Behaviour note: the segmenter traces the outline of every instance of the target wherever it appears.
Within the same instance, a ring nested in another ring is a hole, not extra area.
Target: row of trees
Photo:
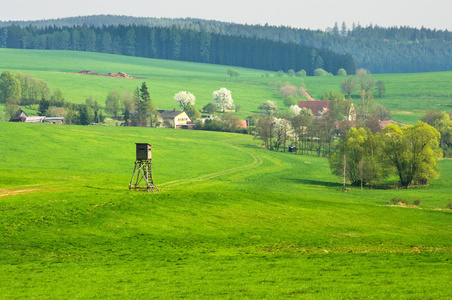
[[[86,25],[60,28],[55,26],[42,28],[34,26],[22,27],[15,25],[0,28],[0,47],[31,49],[52,49],[101,52],[143,57],[208,63],[252,68],[275,71],[282,70],[286,72],[290,69],[298,70],[305,69],[308,75],[313,75],[316,69],[321,68],[331,73],[335,73],[338,69],[343,68],[349,73],[354,73],[356,68],[353,60],[349,54],[336,54],[333,50],[319,49],[298,44],[271,40],[198,31],[178,28],[174,26],[166,28],[130,25],[94,27]]]
[[[40,28],[57,26],[58,28],[88,25],[98,27],[122,24],[126,25],[133,24],[152,27],[173,27],[201,32],[260,39],[292,43],[317,48],[325,48],[337,52],[351,55],[358,66],[366,68],[375,73],[419,72],[452,70],[452,32],[445,30],[439,30],[426,28],[398,27],[382,27],[375,25],[362,26],[354,23],[349,27],[343,22],[340,27],[337,23],[325,30],[319,30],[301,29],[284,26],[252,25],[228,23],[211,20],[190,19],[138,18],[123,16],[115,16],[103,15],[28,22],[0,22],[0,27],[6,27],[15,24],[25,28],[31,24]],[[326,70],[331,73],[336,70]],[[349,74],[355,73],[347,70]]]

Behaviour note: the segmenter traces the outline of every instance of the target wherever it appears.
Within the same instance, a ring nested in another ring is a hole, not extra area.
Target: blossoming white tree
[[[300,114],[301,108],[297,105],[292,105],[291,107],[290,105],[289,112],[291,117],[292,117],[296,116]]]
[[[194,105],[195,103],[195,97],[192,93],[185,91],[180,91],[174,95],[174,101],[175,101],[177,105],[181,106],[185,110],[190,105]]]
[[[217,107],[219,109],[225,112],[226,109],[234,109],[233,99],[232,98],[231,91],[223,87],[218,90],[213,92],[212,101]]]
[[[278,150],[281,144],[282,146],[283,144],[284,151],[285,153],[287,142],[293,140],[295,136],[295,132],[294,131],[291,123],[289,120],[281,118],[276,118],[275,120],[274,118],[273,134],[275,137],[275,149]]]

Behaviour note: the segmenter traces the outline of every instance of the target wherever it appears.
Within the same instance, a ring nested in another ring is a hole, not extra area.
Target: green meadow
[[[78,126],[0,122],[0,299],[172,299],[177,298],[200,299],[451,299],[452,261],[452,181],[452,160],[440,160],[441,175],[425,187],[362,190],[351,186],[343,193],[340,179],[330,173],[327,159],[265,150],[259,141],[248,135],[214,132],[107,126]],[[109,90],[133,90],[145,80],[158,109],[175,109],[173,94],[185,89],[195,94],[198,109],[210,102],[213,91],[223,87],[230,89],[236,104],[242,105],[241,117],[256,113],[259,105],[266,100],[274,100],[283,108],[283,99],[270,84],[275,81],[289,82],[304,87],[318,100],[327,91],[338,92],[343,77],[261,77],[266,71],[235,68],[242,74],[237,78],[226,78],[227,66],[220,66],[81,52],[4,49],[0,48],[0,70],[20,71],[46,81],[52,89],[61,89],[67,101],[83,103],[89,95],[103,104]],[[374,78],[385,82],[387,94],[375,101],[391,108],[395,120],[405,123],[416,123],[426,110],[435,109],[450,111],[452,107],[452,72],[412,74],[376,74]],[[154,180],[160,192],[129,191],[128,187],[134,166],[136,142],[152,143]],[[140,79],[121,79],[75,74],[83,69],[102,74],[124,72]],[[394,197],[404,199],[409,205],[393,204]]]
[[[178,298],[201,299],[371,299],[450,299],[452,274],[452,210],[446,208],[451,201],[452,160],[441,160],[441,176],[425,188],[366,190],[352,189],[344,193],[338,178],[330,174],[327,159],[265,150],[251,136],[226,133],[162,129],[97,126],[63,126],[43,124],[0,123],[0,278],[2,299],[169,299]],[[134,165],[136,141],[152,143],[154,180],[161,193],[127,190]],[[409,206],[393,205],[390,200],[396,197],[407,199]],[[411,205],[418,198],[420,206]]]
[[[285,110],[281,94],[270,84],[277,81],[288,82],[305,87],[315,99],[320,99],[325,92],[339,92],[343,76],[321,77],[275,77],[273,72],[233,67],[241,73],[239,78],[230,78],[226,76],[227,66],[151,59],[85,52],[7,49],[1,48],[0,53],[0,70],[20,71],[46,81],[52,90],[59,88],[68,102],[84,103],[86,98],[91,96],[103,105],[110,90],[133,90],[144,81],[147,83],[151,96],[159,109],[175,109],[174,94],[182,90],[191,91],[196,97],[196,106],[200,109],[211,101],[212,93],[222,87],[230,89],[235,103],[241,106],[240,116],[245,117],[258,111],[257,107],[266,100],[276,101],[281,109]],[[448,111],[452,110],[452,91],[450,87],[452,80],[452,72],[438,72],[434,73],[400,74],[374,74],[375,80],[382,80],[386,87],[386,93],[383,98],[375,98],[376,103],[382,104],[390,108],[396,121],[411,124],[416,123],[426,110],[437,109]],[[128,79],[81,75],[75,73],[83,70],[89,70],[101,74],[124,72],[130,76],[141,77],[138,79]],[[360,95],[355,94],[351,95],[357,103]],[[261,77],[265,73],[269,73],[271,77]]]

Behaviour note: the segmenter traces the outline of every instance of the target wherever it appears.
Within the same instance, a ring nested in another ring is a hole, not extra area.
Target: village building
[[[305,108],[310,110],[315,118],[320,118],[326,114],[330,108],[331,100],[321,100],[317,101],[315,100],[313,101],[299,101],[297,105],[301,108]],[[354,105],[352,101],[345,101],[345,109],[344,113],[346,120],[351,121],[355,121],[357,116],[356,110]]]
[[[20,107],[19,109],[15,114],[9,121],[10,122],[25,122],[28,117],[28,116]]]
[[[195,124],[192,122],[188,116],[185,111],[178,111],[174,109],[175,110],[158,110],[159,116],[159,121],[163,123],[165,125],[164,126],[173,128],[178,129],[194,129]]]
[[[41,121],[44,123],[57,124],[64,124],[64,117],[43,117],[45,118]]]
[[[35,116],[28,116],[20,107],[19,109],[15,114],[9,121],[10,122],[16,122],[37,123],[43,123],[60,124],[64,124],[64,117],[55,117]]]

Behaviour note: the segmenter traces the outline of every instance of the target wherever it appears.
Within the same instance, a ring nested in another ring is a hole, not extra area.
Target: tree
[[[192,121],[196,120],[201,117],[201,113],[199,111],[194,105],[190,104],[184,108],[184,110],[190,118]]]
[[[386,93],[386,89],[383,81],[381,80],[380,80],[376,82],[377,91],[378,95],[379,98],[384,97],[382,96]]]
[[[293,69],[289,69],[287,73],[288,76],[290,77],[294,77],[295,75],[295,71]]]
[[[358,185],[362,188],[365,184],[375,182],[381,180],[386,174],[384,166],[381,162],[381,145],[380,140],[373,135],[370,131],[363,128],[356,129],[352,127],[347,132],[345,138],[341,140],[339,150],[339,152],[332,155],[329,161],[331,172],[341,178],[348,179],[352,185]]]
[[[375,84],[375,81],[368,70],[362,68],[356,71],[358,85],[359,83],[361,90],[361,99],[364,99],[365,96],[371,89]]]
[[[356,79],[350,76],[348,78],[343,80],[340,87],[342,94],[343,92],[346,96],[347,94],[347,98],[350,98],[351,94],[355,89],[356,85]]]
[[[176,93],[173,98],[177,105],[183,107],[184,112],[186,110],[188,106],[192,105],[192,107],[195,103],[195,97],[192,93],[185,91],[181,91],[177,93]]]
[[[80,105],[79,110],[79,122],[77,122],[81,125],[89,125],[93,123],[94,119],[94,112],[91,107],[90,107],[86,105]]]
[[[13,99],[16,104],[20,104],[22,98],[21,91],[21,85],[19,80],[17,79],[15,75],[8,71],[3,71],[1,75],[0,76],[0,103],[6,103],[8,99]]]
[[[214,114],[217,110],[217,108],[215,104],[211,102],[209,103],[203,107],[203,111],[209,114]]]
[[[41,116],[45,116],[46,112],[50,106],[50,101],[49,101],[44,98],[42,98],[39,104],[38,113]]]
[[[440,145],[447,148],[452,147],[452,121],[450,117],[446,112],[442,111],[427,111],[420,121],[422,121],[432,126],[437,130],[438,130],[441,136],[440,141]]]
[[[433,127],[423,122],[419,121],[415,126],[408,126],[400,128],[398,125],[389,125],[384,128],[380,135],[384,145],[383,150],[388,163],[394,166],[399,177],[401,186],[408,188],[414,183],[427,184],[429,179],[434,178],[439,174],[437,165],[437,161],[442,155],[439,146],[440,133]]]
[[[123,108],[123,104],[121,100],[121,93],[117,90],[113,90],[108,93],[105,103],[106,105],[105,110],[109,113],[113,114],[114,117],[118,117],[120,115]]]
[[[213,92],[212,98],[212,102],[216,105],[218,109],[222,110],[224,112],[228,109],[233,109],[234,107],[231,91],[223,87],[218,90]]]
[[[288,82],[287,81],[280,89],[280,90],[282,97],[286,98],[289,97],[297,97],[299,94],[299,90],[296,86],[291,84]]]
[[[258,107],[258,108],[264,115],[273,116],[277,114],[279,110],[279,108],[277,104],[273,101],[267,100]]]
[[[230,68],[227,70],[227,74],[232,77],[239,77],[240,75],[240,74],[236,69]]]
[[[256,125],[256,130],[257,138],[261,139],[263,142],[264,146],[268,149],[272,149],[272,129],[274,122],[274,117],[270,115],[266,116],[268,117],[259,118]]]
[[[274,121],[273,130],[275,138],[274,144],[276,150],[279,150],[280,145],[283,145],[284,153],[286,150],[286,146],[287,142],[294,139],[295,134],[290,121],[286,119],[280,118],[282,119],[275,119]]]

